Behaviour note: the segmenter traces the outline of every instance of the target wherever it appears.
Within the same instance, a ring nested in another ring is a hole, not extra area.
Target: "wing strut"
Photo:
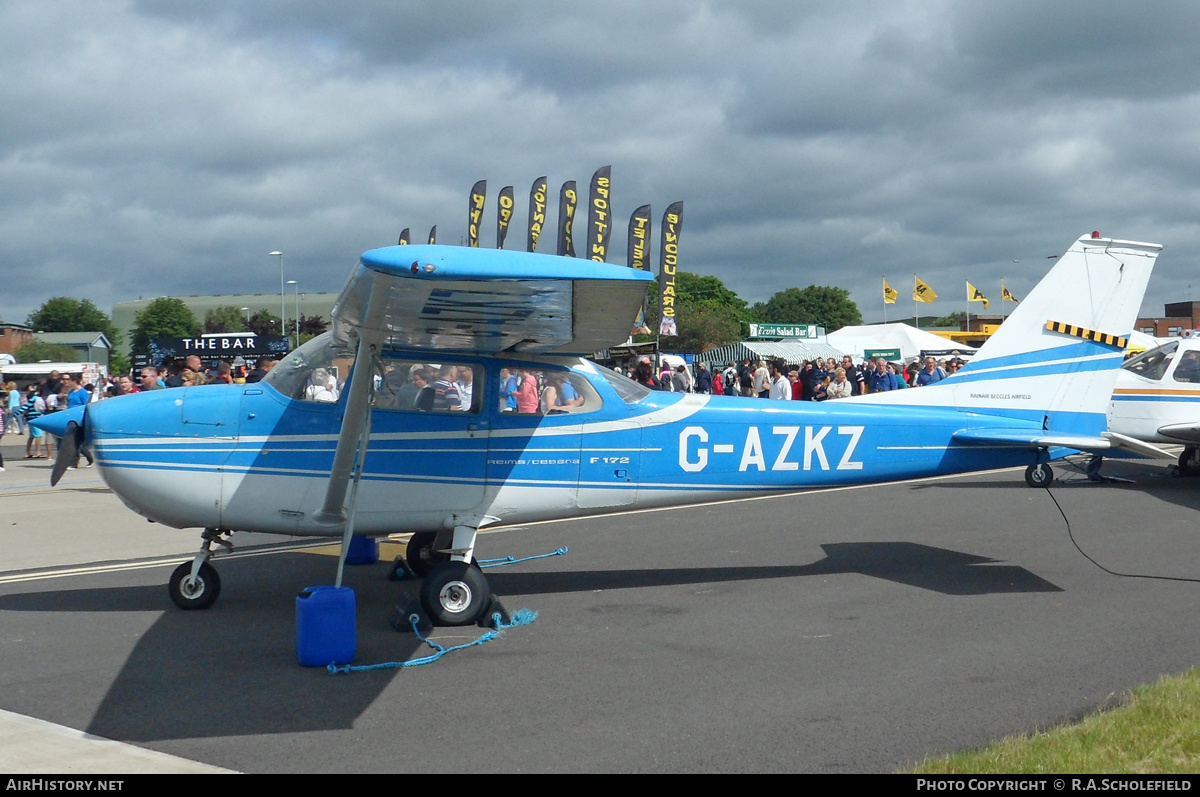
[[[376,331],[382,328],[382,319],[386,306],[386,290],[372,290],[369,301],[367,315],[369,322],[357,330],[359,341],[351,381],[323,507],[314,517],[314,521],[322,525],[339,526],[346,520],[345,498],[354,469],[354,460],[360,448],[364,459],[369,433],[369,395],[372,385],[372,363],[384,333]]]

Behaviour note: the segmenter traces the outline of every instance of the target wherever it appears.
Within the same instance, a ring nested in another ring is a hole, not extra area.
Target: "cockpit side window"
[[[1183,353],[1178,359],[1178,364],[1173,373],[1173,378],[1176,382],[1189,383],[1200,383],[1200,351],[1195,350],[1191,350]]]
[[[479,414],[482,410],[485,387],[483,376],[485,372],[482,366],[451,361],[425,362],[386,356],[382,359],[383,377],[377,381],[373,406],[377,409],[428,412],[455,412]]]

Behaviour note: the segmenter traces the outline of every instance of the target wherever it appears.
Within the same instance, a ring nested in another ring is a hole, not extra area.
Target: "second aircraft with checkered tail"
[[[487,579],[475,563],[477,536],[484,529],[542,520],[1026,465],[1030,485],[1049,484],[1051,459],[1080,450],[1101,451],[1138,442],[1108,432],[1104,412],[1160,245],[1086,236],[1078,239],[963,370],[932,386],[824,402],[785,402],[653,391],[584,358],[625,339],[652,276],[637,269],[565,257],[463,247],[405,244],[362,254],[332,312],[333,329],[287,355],[262,383],[156,390],[48,415],[36,424],[64,438],[54,474],[59,477],[81,444],[89,445],[104,480],[134,512],[171,527],[203,529],[201,550],[170,579],[171,598],[183,608],[208,608],[221,588],[211,546],[235,530],[293,535],[341,536],[344,556],[354,535],[373,537],[412,532],[406,560],[422,578],[419,601],[435,624],[460,625],[479,621],[491,601]],[[510,401],[512,378],[537,386],[533,403]]]

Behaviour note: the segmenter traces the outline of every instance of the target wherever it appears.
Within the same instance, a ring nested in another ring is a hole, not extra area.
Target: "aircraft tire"
[[[206,562],[199,569],[197,583],[190,588],[185,587],[185,582],[190,575],[192,563],[186,562],[178,567],[172,574],[168,587],[171,599],[180,608],[186,610],[200,610],[209,608],[218,598],[221,588],[221,581],[216,569]]]
[[[426,576],[440,563],[449,559],[447,555],[437,553],[432,549],[437,537],[436,532],[414,532],[411,537],[406,547],[405,558],[413,572],[420,577]]]
[[[1200,476],[1200,450],[1193,446],[1186,446],[1178,459],[1178,467],[1180,475],[1188,477],[1193,477]]]
[[[486,578],[476,565],[453,561],[447,561],[437,565],[423,579],[420,590],[421,604],[435,625],[446,626],[461,626],[475,623],[487,608],[490,596],[490,589]]]
[[[1049,487],[1053,480],[1053,472],[1050,466],[1044,463],[1038,463],[1027,467],[1025,474],[1025,480],[1030,487],[1041,488]]]
[[[436,532],[414,532],[405,548],[405,559],[413,573],[419,577],[427,576],[438,564],[450,561],[449,554],[435,551],[433,547],[437,536]],[[472,557],[473,564],[476,558]]]

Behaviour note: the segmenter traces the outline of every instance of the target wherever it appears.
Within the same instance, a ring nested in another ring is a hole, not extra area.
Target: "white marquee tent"
[[[828,344],[847,354],[851,354],[856,360],[862,360],[866,350],[898,349],[904,362],[910,362],[920,357],[922,351],[944,352],[948,355],[956,352],[963,357],[969,357],[975,353],[976,349],[903,323],[891,323],[875,325],[848,326],[827,334]]]

